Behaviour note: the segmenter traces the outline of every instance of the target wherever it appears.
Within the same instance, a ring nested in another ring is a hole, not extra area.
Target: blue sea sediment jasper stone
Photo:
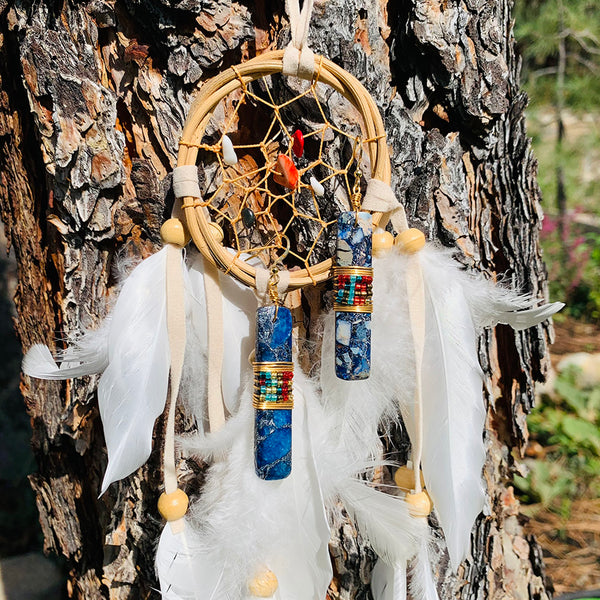
[[[356,212],[349,211],[340,214],[337,223],[338,229],[337,234],[336,257],[336,266],[351,266],[372,267],[372,214],[365,212],[358,212],[358,217]]]
[[[370,374],[371,350],[371,314],[366,312],[336,312],[335,319],[335,368],[337,377],[346,380],[359,380],[368,378]],[[362,212],[357,213],[349,211],[341,214],[338,218],[338,228],[336,254],[336,265],[343,267],[355,266],[360,267],[372,267],[372,217],[370,213]]]
[[[258,476],[265,480],[278,480],[286,477],[291,473],[292,409],[255,409],[255,435],[254,439],[255,455],[255,469]],[[257,363],[270,362],[292,363],[292,318],[290,310],[284,307],[266,306],[257,310],[255,358]]]
[[[264,480],[278,480],[287,477],[291,471],[292,416],[292,410],[288,409],[270,410],[255,409],[255,469],[258,476]]]
[[[292,362],[292,318],[290,310],[284,307],[267,306],[258,308],[256,320],[256,339],[255,358],[256,362]]]
[[[336,312],[335,335],[335,368],[337,377],[346,380],[359,380],[368,378],[370,374],[371,342],[371,313]]]

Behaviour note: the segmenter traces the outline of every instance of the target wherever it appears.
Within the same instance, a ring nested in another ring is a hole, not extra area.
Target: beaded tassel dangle
[[[293,375],[292,350],[292,317],[289,309],[280,305],[277,290],[279,276],[276,268],[273,268],[269,284],[269,295],[274,305],[258,308],[256,322],[256,344],[255,348],[253,405],[255,409],[255,468],[257,476],[265,480],[277,480],[286,478],[291,472],[292,415],[293,401],[292,381]]]
[[[361,200],[360,187],[361,172],[357,168],[352,198],[353,211],[342,212],[338,218],[336,262],[333,273],[335,296],[334,300],[335,320],[335,367],[337,377],[346,380],[359,380],[368,378],[370,374],[371,342],[372,284],[373,279],[372,260],[372,217],[370,213],[360,211]]]

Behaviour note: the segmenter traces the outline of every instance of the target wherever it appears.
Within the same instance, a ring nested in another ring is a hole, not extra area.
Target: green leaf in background
[[[564,433],[570,437],[574,441],[582,444],[586,444],[594,448],[597,454],[600,455],[600,430],[597,425],[583,419],[569,415],[563,419],[562,426]]]

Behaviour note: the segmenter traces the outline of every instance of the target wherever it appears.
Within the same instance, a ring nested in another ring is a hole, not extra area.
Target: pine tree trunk
[[[156,249],[182,126],[195,90],[204,80],[224,68],[288,41],[283,2],[215,0],[92,0],[88,2],[1,0],[0,193],[2,216],[18,260],[17,328],[24,350],[36,342],[52,343],[80,327],[98,323],[109,308],[114,277],[111,267],[116,255],[143,257]],[[525,97],[518,85],[519,64],[514,52],[510,0],[404,0],[329,0],[314,7],[310,46],[356,75],[376,99],[385,119],[392,151],[395,190],[405,202],[410,223],[455,250],[464,265],[491,273],[541,297],[545,292],[545,273],[538,242],[541,214],[535,164],[524,128]],[[135,474],[97,498],[106,456],[92,379],[64,383],[44,383],[23,379],[22,389],[33,428],[32,442],[40,471],[30,479],[37,498],[46,551],[65,556],[69,567],[69,598],[148,598],[157,587],[153,566],[154,544],[162,523],[155,509],[159,476],[157,456]],[[533,403],[533,383],[544,378],[550,327],[540,327],[521,334],[500,326],[480,340],[480,361],[489,378],[486,480],[490,505],[473,533],[474,554],[453,577],[441,544],[438,569],[444,599],[547,599],[539,547],[521,529],[522,518],[510,484],[515,459],[528,439],[525,418]],[[369,598],[368,583],[374,556],[348,524],[340,523],[332,543],[336,574],[330,598]]]

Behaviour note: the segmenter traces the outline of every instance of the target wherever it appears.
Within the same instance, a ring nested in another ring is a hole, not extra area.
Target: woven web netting
[[[355,108],[336,91],[318,81],[318,75],[312,83],[276,75],[263,77],[246,85],[223,100],[216,108],[199,147],[198,157],[201,204],[210,213],[210,219],[223,229],[225,246],[232,248],[236,256],[246,260],[257,256],[266,267],[279,263],[289,269],[306,268],[310,275],[310,267],[334,255],[335,249],[336,219],[341,211],[350,209],[352,193],[357,183],[364,189],[365,181],[362,173],[369,173],[368,156],[362,149],[370,140],[363,138],[361,116]],[[277,174],[282,172],[277,159],[281,153],[290,158],[299,173],[298,185],[292,190],[277,182]],[[232,142],[238,161],[236,165],[227,165],[223,157],[223,138],[226,134]],[[300,157],[293,150],[294,133],[297,129],[303,134],[304,147]]]

